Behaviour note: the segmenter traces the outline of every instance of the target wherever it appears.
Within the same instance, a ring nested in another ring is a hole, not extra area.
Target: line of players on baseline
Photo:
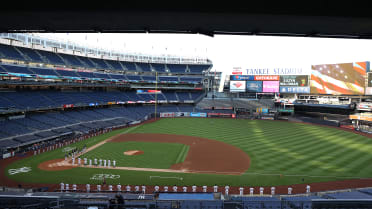
[[[141,186],[141,192],[140,190],[140,186],[136,186],[134,187],[134,191],[131,191],[131,186],[127,185],[124,192],[130,192],[141,193],[145,194],[146,192],[146,186]],[[60,191],[63,192],[63,191],[70,192],[68,191],[76,192],[77,190],[77,185],[75,184],[72,185],[72,190],[70,190],[69,185],[69,184],[60,183]],[[172,191],[168,191],[169,187],[168,186],[164,186],[163,188],[163,192],[178,192],[178,188],[175,184],[172,188],[173,189]],[[224,187],[225,191],[225,195],[228,195],[229,193],[230,186],[226,186]],[[120,184],[116,185],[117,189],[116,192],[122,192],[122,187]],[[244,188],[240,186],[239,191],[239,195],[244,195]],[[102,189],[101,185],[96,185],[97,189],[96,192],[103,192]],[[114,192],[113,187],[113,185],[108,185],[108,192]],[[154,188],[154,192],[159,193],[157,192],[161,192],[159,186],[155,186]],[[86,192],[91,192],[90,184],[86,184]],[[213,187],[213,192],[216,193],[218,192],[218,186],[216,185],[214,186]],[[263,186],[259,188],[260,195],[263,195],[264,190]],[[310,185],[306,185],[306,193],[310,193]],[[188,188],[185,186],[183,186],[181,191],[185,193],[186,193]],[[271,187],[271,195],[275,195],[275,187]],[[195,186],[190,187],[192,188],[192,192],[197,192],[197,186],[193,185]],[[289,187],[288,188],[288,195],[292,194],[293,188]],[[207,186],[202,186],[202,190],[205,194],[207,191]],[[251,187],[249,190],[250,190],[250,195],[254,195],[254,188]]]

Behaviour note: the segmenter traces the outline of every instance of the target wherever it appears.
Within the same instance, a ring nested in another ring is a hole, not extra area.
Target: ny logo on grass
[[[95,174],[89,179],[96,180],[103,180],[104,178],[107,179],[116,179],[120,178],[120,175],[110,174]]]
[[[31,167],[21,167],[23,168],[13,169],[9,169],[8,171],[9,175],[12,175],[20,173],[26,173],[30,171],[31,171]]]

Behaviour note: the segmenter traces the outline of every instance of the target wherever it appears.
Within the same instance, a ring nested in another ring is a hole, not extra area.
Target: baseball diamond
[[[83,153],[80,157],[117,160],[117,167],[94,166],[71,164],[71,159],[64,161],[62,148],[10,162],[3,161],[1,165],[5,171],[26,167],[31,167],[30,171],[9,175],[8,172],[1,174],[1,181],[5,184],[25,184],[56,185],[60,182],[75,184],[100,184],[101,180],[91,177],[100,173],[109,173],[113,175],[120,175],[120,178],[107,179],[107,184],[138,185],[199,185],[230,185],[234,188],[241,186],[286,186],[291,185],[296,188],[304,184],[314,185],[313,189],[321,190],[325,184],[329,188],[346,188],[352,185],[372,185],[371,167],[364,165],[372,160],[372,143],[368,137],[357,134],[353,132],[329,127],[297,123],[275,121],[228,119],[175,118],[171,119],[161,119],[151,123],[141,124],[134,128],[124,129],[128,133],[123,133],[122,129],[117,130],[75,143],[75,147],[87,146],[89,151]],[[126,156],[122,154],[126,150],[141,150],[145,152],[141,155]],[[148,178],[151,176],[167,177],[169,178]],[[146,151],[152,148],[154,152]],[[113,147],[118,147],[117,152]]]

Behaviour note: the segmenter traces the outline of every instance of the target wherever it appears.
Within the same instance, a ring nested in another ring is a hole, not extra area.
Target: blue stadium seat
[[[66,65],[66,63],[62,60],[63,59],[56,54],[57,53],[50,52],[48,51],[38,50],[39,53],[47,59],[50,64],[62,65]]]
[[[143,81],[141,78],[141,76],[135,75],[126,75],[127,79],[130,81]]]
[[[160,82],[179,82],[179,81],[178,77],[174,76],[159,76],[158,78]]]
[[[202,74],[202,71],[208,70],[211,66],[209,65],[188,65],[189,70],[190,68],[190,73],[195,74]]]
[[[56,70],[56,71],[60,76],[73,77],[80,77],[80,75],[79,75],[74,71],[60,70]]]
[[[152,70],[151,71],[151,66],[147,63],[135,63],[142,71],[147,72],[151,72]]]
[[[25,55],[29,57],[31,60],[31,61],[39,63],[43,63],[44,62],[40,56],[36,51],[37,50],[29,49],[31,48],[19,47],[15,47],[18,49]]]
[[[2,64],[1,67],[2,67],[8,72],[14,73],[27,74],[35,74],[27,68],[28,67],[22,66],[8,65]]]
[[[73,55],[67,54],[59,53],[59,56],[63,57],[62,58],[73,66],[78,67],[87,67],[85,66],[84,66],[83,62],[82,64],[81,61],[77,58],[78,57]]]
[[[96,65],[87,57],[81,56],[77,56],[78,59],[84,63],[86,63],[84,64],[90,68],[96,68]]]
[[[97,67],[101,69],[110,69],[110,68],[105,62],[103,59],[91,58],[89,59],[94,62],[95,64],[96,62]]]
[[[142,78],[144,81],[155,82],[156,81],[156,77],[154,76],[142,76]]]
[[[129,80],[124,76],[126,75],[118,74],[109,74],[109,76],[113,79],[120,80],[118,81],[122,81]]]
[[[150,65],[158,72],[166,72],[166,69],[165,64],[151,63]]]
[[[170,72],[175,73],[180,73],[185,74],[186,70],[186,65],[178,64],[167,64],[167,66],[170,71]]]
[[[29,69],[33,72],[35,72],[32,74],[43,75],[50,75],[59,76],[56,72],[55,70],[46,68],[40,68],[30,67]]]
[[[352,191],[351,192],[347,192],[333,193],[324,195],[322,196],[331,199],[372,199],[372,195],[365,193],[357,191]]]
[[[25,58],[12,46],[8,45],[0,44],[0,54],[1,54],[5,55],[2,57],[6,58],[18,60],[24,60]]]
[[[122,61],[120,62],[124,67],[125,65],[125,68],[129,71],[137,71],[136,65],[132,62],[126,62]]]
[[[180,81],[183,82],[197,83],[201,83],[202,82],[202,78],[200,77],[180,77]]]
[[[112,66],[114,70],[122,71],[124,70],[123,68],[119,62],[120,61],[110,60],[105,60],[106,62]]]

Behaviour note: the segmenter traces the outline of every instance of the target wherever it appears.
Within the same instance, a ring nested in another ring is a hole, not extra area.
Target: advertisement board
[[[361,95],[365,93],[365,78],[368,66],[366,62],[355,62],[351,63],[332,64],[316,65],[312,65],[311,70],[312,68],[311,75],[310,90],[312,94],[321,94],[344,95]]]
[[[372,103],[359,103],[357,106],[357,110],[361,110],[370,111],[372,110]]]
[[[235,80],[233,81],[239,80],[237,81],[244,80],[253,80],[251,81],[255,80],[255,76],[251,75],[230,75],[230,80]]]
[[[63,108],[73,108],[74,106],[74,104],[65,104],[64,103]]]
[[[189,117],[190,115],[190,113],[188,112],[176,112],[175,115],[175,117]]]
[[[280,93],[310,93],[310,87],[308,86],[303,87],[299,86],[280,86]]]
[[[274,93],[279,92],[279,81],[263,81],[263,92],[267,92]]]
[[[275,81],[279,80],[279,76],[277,75],[256,75],[258,76],[254,76],[254,80],[268,80]]]
[[[309,86],[308,77],[307,75],[282,75],[284,76],[280,76],[280,86]]]
[[[246,88],[246,82],[244,81],[230,81],[230,92],[245,92]]]
[[[262,92],[263,86],[262,81],[247,81],[246,84],[246,92],[256,93],[257,92]]]
[[[235,115],[230,113],[207,113],[208,117],[216,117],[227,118],[231,118],[235,117]]]
[[[137,90],[137,94],[158,94],[162,93],[161,90]]]
[[[190,113],[190,117],[207,117],[207,114],[206,113],[192,112]]]
[[[160,112],[160,117],[166,118],[169,117],[175,117],[175,113],[173,112],[162,112],[161,114]]]

